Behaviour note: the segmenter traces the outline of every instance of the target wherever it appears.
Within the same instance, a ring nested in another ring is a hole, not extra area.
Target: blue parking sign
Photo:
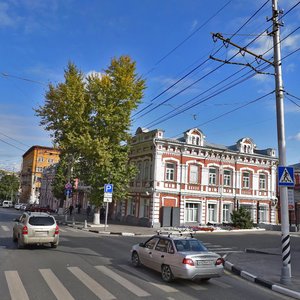
[[[107,193],[113,193],[113,184],[105,184],[104,187],[104,192]]]

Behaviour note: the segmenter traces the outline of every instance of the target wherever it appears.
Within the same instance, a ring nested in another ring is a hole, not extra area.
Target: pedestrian
[[[77,213],[80,214],[81,206],[81,204],[79,202],[77,208]]]
[[[87,216],[88,217],[89,217],[91,210],[91,209],[90,205],[88,205],[86,210]]]
[[[71,214],[72,216],[73,207],[72,203],[69,207],[70,216]]]
[[[102,206],[100,210],[100,219],[102,219],[102,221],[105,217],[105,208]]]

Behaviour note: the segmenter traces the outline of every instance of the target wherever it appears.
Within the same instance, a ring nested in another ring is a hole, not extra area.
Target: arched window
[[[266,174],[262,173],[260,173],[259,176],[259,189],[261,190],[265,190],[267,189],[266,178]]]
[[[249,189],[250,187],[250,173],[248,171],[244,171],[242,174],[242,188],[244,188]]]
[[[176,167],[175,163],[171,162],[167,162],[166,164],[165,171],[165,180],[168,181],[175,181],[175,167]]]
[[[225,169],[223,173],[223,185],[226,186],[231,187],[232,185],[232,171],[229,169]]]
[[[216,167],[210,167],[209,170],[209,185],[214,185],[218,184],[217,178],[218,170]]]

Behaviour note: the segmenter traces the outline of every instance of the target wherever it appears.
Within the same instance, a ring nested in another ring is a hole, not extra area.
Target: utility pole
[[[281,11],[278,10],[278,0],[272,0],[272,18],[270,19],[273,23],[272,33],[269,34],[273,36],[274,62],[272,62],[265,59],[260,55],[258,55],[248,50],[244,47],[241,47],[231,42],[230,39],[226,39],[219,33],[213,34],[213,38],[222,40],[227,45],[231,45],[239,49],[241,54],[247,53],[253,56],[258,60],[261,60],[270,64],[274,67],[275,75],[276,108],[277,124],[278,149],[279,163],[280,166],[286,166],[286,144],[285,133],[284,110],[284,91],[282,77],[282,71],[280,37],[280,27],[282,25],[278,18]],[[288,203],[288,190],[287,186],[279,186],[281,215],[281,229],[282,235],[281,239],[282,245],[282,258],[281,279],[281,283],[286,284],[290,283],[291,279],[291,264],[290,243],[289,226]],[[227,60],[225,61],[211,57],[213,59],[225,63],[249,66],[256,71],[250,64],[244,64],[231,62]]]
[[[277,0],[272,0],[272,6],[273,12],[272,16],[273,26],[273,36],[274,58],[276,93],[276,102],[277,124],[278,147],[279,159],[279,166],[286,166],[286,146],[285,133],[284,110],[284,103],[282,74],[281,61],[280,32],[280,27],[281,25],[278,19],[279,13]],[[288,204],[288,190],[287,186],[279,186],[280,196],[281,220],[282,241],[282,257],[281,282],[284,284],[288,284],[291,280],[291,266],[290,243],[289,227]]]

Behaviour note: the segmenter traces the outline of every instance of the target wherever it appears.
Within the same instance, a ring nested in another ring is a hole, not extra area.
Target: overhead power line
[[[203,76],[199,79],[195,81],[187,87],[178,92],[174,95],[170,97],[161,103],[156,105],[156,106],[145,113],[139,116],[137,119],[142,117],[151,112],[162,105],[169,101],[183,92],[197,83],[209,75],[213,73],[223,66],[224,64],[217,67],[211,71],[207,74]],[[237,34],[258,14],[260,10],[262,10],[265,5],[270,1],[268,0],[250,17],[249,17],[247,21],[233,34],[231,38]],[[223,47],[224,46],[221,46],[215,51],[213,55],[217,54]],[[150,104],[142,110],[143,111],[151,106],[151,104]],[[258,37],[255,39],[246,46],[248,46],[255,41]],[[141,111],[139,112],[138,112],[132,116],[134,118],[137,114],[141,113]],[[231,59],[235,57],[237,54],[231,58]],[[204,63],[208,61],[209,60],[205,60]],[[177,83],[181,81],[182,80],[178,80]],[[174,83],[173,87],[175,85]]]
[[[21,152],[26,152],[26,150],[20,148],[8,142],[7,142],[4,140],[0,138],[0,141],[4,143],[17,149],[23,151]]]
[[[156,62],[153,68],[148,71],[145,75],[145,76],[152,72],[156,67],[158,65],[170,55],[174,52],[187,41],[214,18],[227,6],[233,1],[231,0],[224,5],[215,13],[209,18],[205,21],[198,27],[189,35],[181,42],[171,50],[165,55]]]

